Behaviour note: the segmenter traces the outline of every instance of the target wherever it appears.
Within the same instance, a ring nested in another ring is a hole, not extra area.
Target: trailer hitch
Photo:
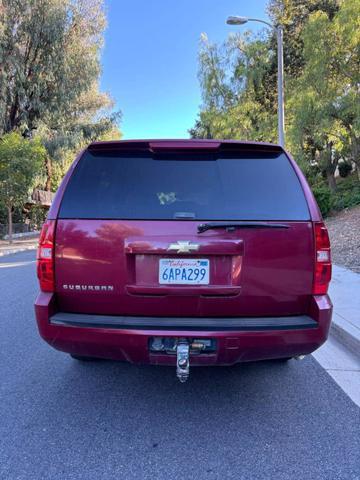
[[[180,339],[177,344],[176,348],[177,362],[177,367],[176,374],[181,383],[186,382],[189,376],[190,356],[190,345],[186,339]]]
[[[149,340],[149,351],[154,355],[161,354],[172,355],[176,355],[176,374],[181,383],[186,382],[189,376],[190,356],[196,356],[204,353],[211,354],[215,354],[216,350],[216,340],[209,338],[159,337],[151,337]]]

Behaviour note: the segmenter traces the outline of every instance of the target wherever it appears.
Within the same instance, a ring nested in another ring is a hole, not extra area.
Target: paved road
[[[230,368],[193,369],[189,382],[183,385],[176,380],[173,369],[166,367],[136,366],[110,362],[79,364],[67,356],[48,347],[37,335],[32,306],[37,287],[34,275],[34,252],[28,252],[0,259],[0,379],[0,480],[33,479],[107,479],[247,479],[342,479],[360,479],[360,411],[312,357],[285,366],[270,362]]]

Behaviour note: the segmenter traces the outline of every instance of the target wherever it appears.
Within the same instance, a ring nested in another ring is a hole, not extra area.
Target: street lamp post
[[[277,61],[278,65],[277,78],[278,100],[278,141],[280,145],[284,147],[285,143],[284,122],[284,88],[283,45],[283,29],[281,25],[276,26],[266,21],[258,19],[238,16],[229,16],[226,23],[230,25],[242,25],[250,21],[259,22],[265,24],[273,30],[275,30],[277,35]]]

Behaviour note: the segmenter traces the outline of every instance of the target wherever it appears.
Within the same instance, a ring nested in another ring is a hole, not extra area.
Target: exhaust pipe
[[[295,356],[294,359],[299,361],[304,359],[305,357],[305,355],[297,355],[299,356]]]

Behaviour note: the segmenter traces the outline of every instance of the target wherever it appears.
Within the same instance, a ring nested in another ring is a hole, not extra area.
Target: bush
[[[348,162],[342,162],[338,164],[339,175],[343,178],[345,178],[351,173],[352,169],[352,164]]]
[[[332,204],[331,199],[331,193],[329,189],[325,184],[321,183],[316,183],[312,188],[313,193],[315,197],[321,212],[323,216],[325,216],[330,212]]]
[[[355,175],[351,175],[345,179],[338,182],[337,191],[332,195],[331,202],[331,208],[336,211],[355,206],[360,204],[360,183]]]
[[[28,216],[30,224],[30,229],[33,230],[40,230],[46,218],[47,213],[47,209],[46,209],[39,205],[32,205],[29,213]]]

